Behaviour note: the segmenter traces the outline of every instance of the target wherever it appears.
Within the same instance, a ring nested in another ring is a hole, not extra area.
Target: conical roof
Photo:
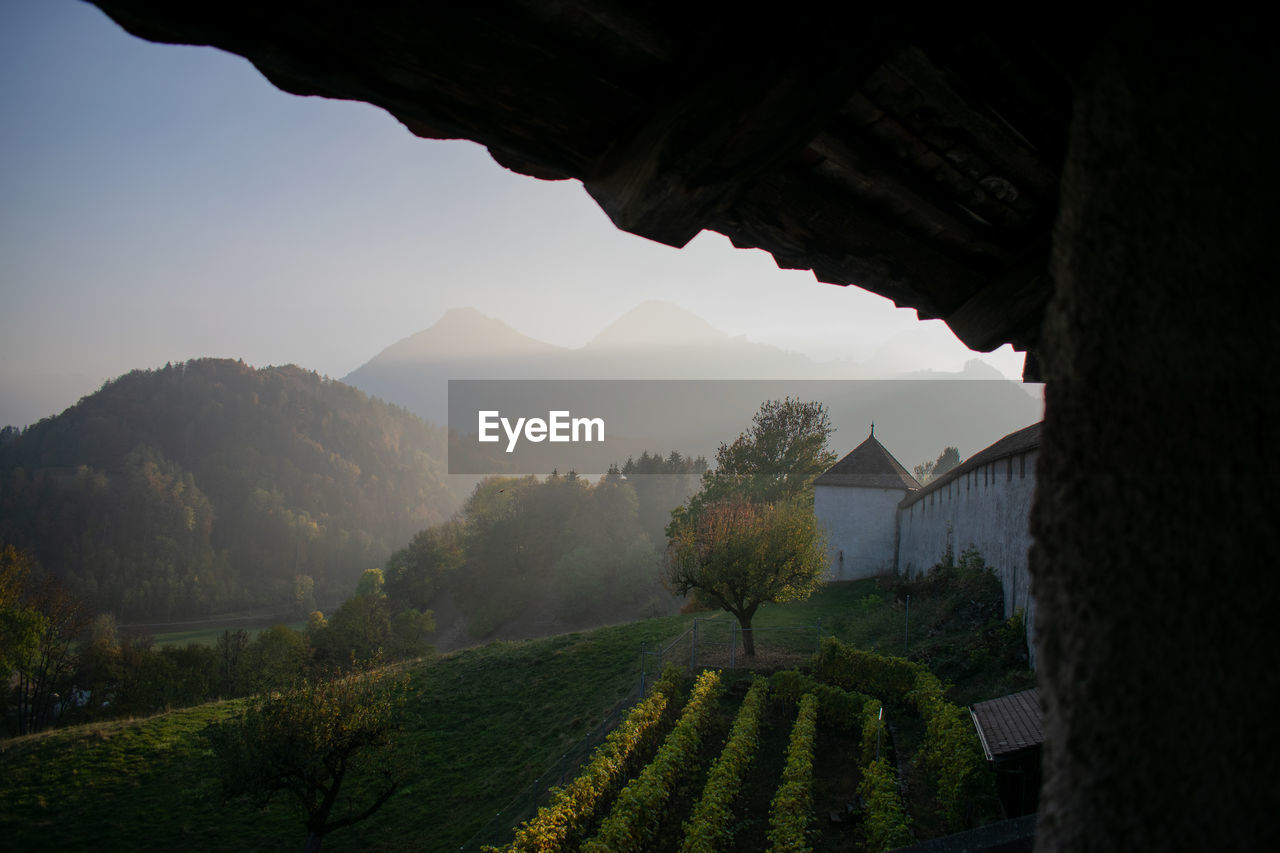
[[[921,484],[874,438],[874,427],[870,436],[853,450],[814,480],[814,486],[820,485],[912,490],[919,489]]]

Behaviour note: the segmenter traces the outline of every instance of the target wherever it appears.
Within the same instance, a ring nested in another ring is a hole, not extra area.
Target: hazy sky
[[[366,104],[290,96],[275,89],[244,59],[212,49],[151,44],[127,35],[96,8],[78,0],[2,0],[0,9],[0,424],[30,422],[125,371],[200,356],[239,357],[254,365],[294,363],[340,378],[393,342],[431,325],[450,307],[472,306],[536,338],[578,347],[623,312],[650,298],[676,302],[726,332],[826,358],[865,360],[883,348],[914,353],[908,369],[958,370],[971,357],[940,321],[919,323],[914,312],[857,289],[820,284],[807,272],[779,270],[765,252],[734,250],[723,236],[705,233],[679,251],[616,230],[575,181],[545,182],[505,171],[476,144],[418,140],[387,114]],[[1023,358],[1006,347],[990,359],[1005,375],[1018,376]]]

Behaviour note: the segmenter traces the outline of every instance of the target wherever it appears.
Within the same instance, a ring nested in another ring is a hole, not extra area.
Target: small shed
[[[996,773],[998,792],[1007,817],[1011,818],[1037,812],[1041,774],[1041,749],[1043,741],[1042,718],[1038,689],[1034,688],[972,705],[971,714],[986,757]]]

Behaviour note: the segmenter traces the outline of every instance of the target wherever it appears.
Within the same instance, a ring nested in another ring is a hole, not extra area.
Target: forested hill
[[[376,566],[420,529],[447,520],[459,503],[447,487],[444,435],[440,429],[348,386],[294,366],[255,369],[238,361],[205,359],[123,375],[61,414],[42,421],[0,444],[0,543],[29,549],[43,565],[95,608],[125,620],[160,621],[251,608],[296,609],[347,597],[363,570]]]

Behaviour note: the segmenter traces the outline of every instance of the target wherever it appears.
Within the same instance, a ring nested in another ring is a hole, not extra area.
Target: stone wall
[[[854,580],[894,571],[897,542],[895,513],[897,506],[907,494],[906,489],[885,489],[858,487],[816,485],[814,513],[828,536],[828,559],[827,580]]]
[[[909,576],[918,576],[937,563],[950,543],[957,558],[966,548],[975,547],[1003,582],[1005,617],[1011,616],[1015,610],[1022,607],[1027,622],[1029,655],[1033,669],[1035,665],[1034,630],[1035,603],[1030,594],[1028,556],[1032,541],[1029,524],[1032,500],[1035,489],[1038,449],[989,460],[973,468],[964,467],[909,497],[898,510],[899,542],[898,570]]]

